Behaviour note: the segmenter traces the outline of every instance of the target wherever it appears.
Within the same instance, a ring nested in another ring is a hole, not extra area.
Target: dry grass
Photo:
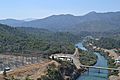
[[[13,76],[17,78],[26,78],[24,77],[28,76],[33,79],[36,80],[36,79],[41,77],[41,76],[46,74],[47,72],[47,68],[49,64],[53,64],[53,62],[56,66],[60,66],[59,65],[56,61],[46,60],[40,63],[34,64],[32,64],[24,66],[21,67],[7,73],[7,76],[12,77]],[[0,80],[4,80],[5,79],[1,79],[2,77],[2,76],[1,74],[0,76],[1,76],[0,79]]]

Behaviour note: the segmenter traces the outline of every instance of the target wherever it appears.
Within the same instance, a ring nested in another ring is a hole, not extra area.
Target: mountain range
[[[30,21],[21,20],[9,19],[0,20],[0,23],[5,24],[10,26],[19,27],[25,27],[42,28],[47,29],[53,31],[65,31],[69,32],[80,33],[81,31],[94,32],[103,32],[120,30],[120,14],[119,10],[118,12],[113,12],[99,13],[92,11],[94,12],[91,12],[85,15],[81,16],[76,16],[69,14],[54,15],[41,19],[37,19]]]

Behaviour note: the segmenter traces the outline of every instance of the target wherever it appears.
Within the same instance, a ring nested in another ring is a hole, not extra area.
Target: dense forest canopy
[[[3,52],[13,52],[17,53],[24,52],[31,53],[31,52],[48,53],[53,53],[60,52],[69,53],[73,53],[74,49],[74,45],[80,38],[77,37],[79,36],[76,36],[70,33],[66,32],[52,32],[45,29],[26,28],[22,27],[20,28],[16,28],[5,25],[0,24],[0,50],[1,54]]]
[[[95,39],[94,44],[95,46],[99,46],[99,47],[107,49],[120,48],[120,36],[116,35],[118,36],[106,37],[99,38],[101,39],[96,41]]]

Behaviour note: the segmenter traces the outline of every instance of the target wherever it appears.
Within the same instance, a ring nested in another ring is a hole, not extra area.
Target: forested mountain
[[[54,31],[68,31],[66,32],[70,31],[68,32],[80,33],[81,31],[94,32],[104,32],[114,30],[118,30],[120,27],[120,12],[113,12],[101,13],[91,12],[83,16],[76,16],[68,14],[64,15],[65,14],[59,15],[53,15],[42,19],[38,19],[30,21],[24,22],[21,23],[21,21],[17,24],[14,25],[13,22],[9,23],[8,23],[7,19],[6,21],[1,20],[0,23],[2,23],[14,26],[32,27],[42,28],[47,29]]]
[[[49,54],[58,52],[73,53],[74,49],[74,43],[78,41],[76,40],[80,40],[75,35],[65,32],[64,33],[60,32],[52,32],[45,29],[26,28],[22,27],[23,28],[15,28],[5,25],[0,24],[0,52],[2,53],[7,52],[22,53],[20,52],[29,53],[36,52],[41,53],[45,53]]]

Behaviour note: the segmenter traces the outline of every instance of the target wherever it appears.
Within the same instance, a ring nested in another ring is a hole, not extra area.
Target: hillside
[[[38,19],[30,21],[25,21],[21,23],[21,22],[20,20],[18,24],[13,24],[12,20],[10,24],[10,21],[5,20],[1,20],[0,23],[2,23],[17,27],[19,26],[20,28],[20,26],[27,27],[42,28],[47,29],[53,31],[65,31],[69,32],[80,33],[81,31],[94,32],[102,32],[114,30],[118,30],[120,27],[120,12],[113,12],[101,13],[91,12],[87,14],[82,16],[76,16],[68,14],[64,15],[65,14],[57,15],[53,15],[42,19]]]
[[[60,52],[72,53],[74,50],[74,43],[78,41],[76,40],[80,40],[74,35],[69,33],[63,32],[65,33],[60,32],[54,33],[56,32],[52,32],[44,29],[26,28],[22,27],[23,28],[18,28],[8,27],[10,26],[0,24],[0,52],[2,53],[7,52],[22,53],[20,52],[29,53],[33,53],[33,52],[49,54],[53,53]]]

